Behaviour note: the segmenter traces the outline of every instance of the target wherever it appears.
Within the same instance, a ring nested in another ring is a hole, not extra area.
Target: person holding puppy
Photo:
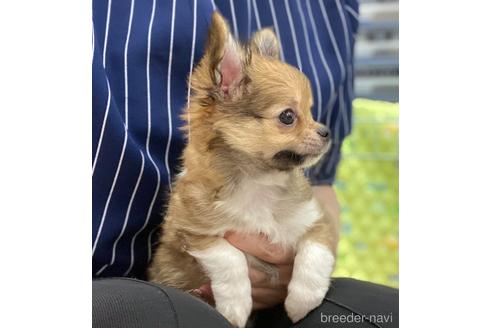
[[[350,131],[351,101],[353,94],[352,51],[357,22],[352,13],[357,11],[356,1],[195,1],[157,0],[142,2],[130,0],[123,2],[94,2],[93,113],[93,277],[93,321],[95,327],[169,327],[178,321],[181,327],[225,327],[229,324],[212,309],[192,296],[161,286],[134,279],[104,279],[104,277],[129,277],[143,279],[157,241],[158,229],[172,184],[179,172],[180,156],[186,141],[181,129],[189,118],[180,116],[183,108],[189,106],[190,88],[187,78],[203,54],[207,30],[214,10],[219,10],[231,23],[231,32],[236,38],[246,40],[263,27],[273,27],[278,38],[280,59],[296,67],[309,78],[313,91],[312,115],[316,121],[327,125],[333,137],[330,151],[307,174],[311,181],[314,195],[332,217],[339,218],[339,208],[332,185],[343,139]],[[249,267],[255,326],[272,326],[285,327],[291,324],[282,306],[292,274],[295,254],[269,241],[264,235],[238,233],[231,230],[223,237],[233,246],[245,253],[277,268],[279,278],[273,283],[264,272],[253,266]],[[380,286],[344,279],[334,279],[324,302],[299,322],[299,326],[310,327],[320,323],[320,314],[339,313],[352,309],[367,315],[391,312],[397,316],[396,291]],[[193,294],[213,303],[213,296],[209,283],[193,290]],[[351,298],[370,294],[373,300],[358,304]]]

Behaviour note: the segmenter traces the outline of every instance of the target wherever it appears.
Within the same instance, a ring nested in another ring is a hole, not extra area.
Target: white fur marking
[[[244,327],[250,314],[252,308],[251,287],[251,283],[248,276],[248,268],[245,255],[226,241],[222,240],[210,248],[200,251],[191,251],[190,254],[196,258],[202,266],[210,279],[216,305],[216,309],[234,325],[238,327]]]
[[[293,274],[288,287],[288,295],[285,301],[285,307],[288,314],[292,321],[296,322],[305,317],[311,310],[320,305],[328,290],[330,283],[330,276],[333,270],[335,261],[333,253],[325,246],[319,243],[313,242],[308,240],[300,244],[295,258]]]
[[[285,247],[294,247],[298,240],[322,214],[318,202],[313,198],[308,201],[300,203],[293,203],[289,193],[284,189],[288,176],[284,173],[261,176],[255,179],[244,179],[230,197],[216,202],[216,208],[231,216],[231,224],[225,227],[220,227],[225,231],[217,231],[219,235],[228,230],[233,230],[253,234],[264,233],[272,243],[280,244]]]

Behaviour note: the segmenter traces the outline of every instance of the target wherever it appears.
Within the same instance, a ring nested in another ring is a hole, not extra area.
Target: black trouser
[[[231,327],[227,321],[220,314],[207,304],[194,297],[175,289],[139,280],[119,278],[93,280],[93,327],[144,328],[209,328]],[[288,327],[398,327],[398,290],[387,287],[346,278],[334,278],[331,287],[322,304],[295,325],[290,322],[281,304],[274,308],[258,312],[253,319],[255,327],[281,328]]]

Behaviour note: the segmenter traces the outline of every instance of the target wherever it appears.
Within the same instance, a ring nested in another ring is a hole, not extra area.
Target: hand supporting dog
[[[232,245],[246,254],[253,256],[265,262],[275,265],[278,271],[278,280],[274,282],[268,274],[253,265],[249,265],[248,270],[249,278],[251,282],[251,294],[253,302],[253,310],[258,310],[268,308],[283,302],[287,295],[287,287],[290,281],[292,275],[294,260],[294,255],[292,251],[270,243],[265,235],[247,234],[232,232],[227,232],[224,238]],[[210,283],[208,283],[193,292],[211,304],[214,302]]]

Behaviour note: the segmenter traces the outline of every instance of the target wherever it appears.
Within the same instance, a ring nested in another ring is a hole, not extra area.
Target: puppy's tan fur
[[[313,198],[311,188],[303,173],[303,168],[314,164],[329,147],[329,143],[316,133],[323,126],[313,120],[311,113],[313,102],[309,81],[300,71],[278,60],[279,48],[275,34],[268,29],[257,32],[248,45],[240,46],[230,35],[228,25],[218,13],[213,14],[205,54],[191,76],[192,95],[189,108],[182,117],[190,123],[183,131],[189,132],[189,141],[183,155],[183,170],[174,183],[165,219],[161,239],[148,272],[150,280],[185,290],[197,288],[209,280],[205,270],[191,253],[208,249],[221,242],[226,231],[230,230],[253,233],[264,233],[274,242],[294,249],[304,241],[311,241],[321,244],[335,255],[338,241],[338,222],[327,215],[321,206]],[[303,215],[291,218],[292,234],[276,231],[301,204],[313,204],[317,217],[302,225]],[[244,216],[255,215],[255,206],[268,210],[270,203],[261,204],[264,197],[272,200],[272,208],[265,219],[273,221],[267,224],[261,220],[258,226],[249,224],[249,219],[234,211],[244,211]],[[293,108],[297,117],[295,124],[288,126],[279,122],[278,115],[287,108]],[[275,158],[278,153],[286,150],[301,155],[302,160],[298,162],[288,157]],[[261,194],[265,189],[265,195],[256,198],[255,189]]]

